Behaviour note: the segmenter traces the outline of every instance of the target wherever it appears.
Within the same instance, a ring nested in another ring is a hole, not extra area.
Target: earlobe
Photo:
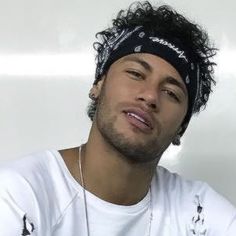
[[[104,82],[105,78],[105,76],[103,76],[101,80],[97,83],[98,84],[94,86],[96,86],[97,93],[97,96],[99,96]]]
[[[181,144],[181,140],[180,142],[181,137],[180,132],[181,134],[182,128],[181,126],[180,128],[176,134],[173,140],[172,139],[172,144],[178,146]]]
[[[172,141],[172,144],[178,146],[181,144],[180,137],[181,139],[180,135],[177,134]]]
[[[94,101],[96,100],[96,96],[95,95],[92,91],[92,88],[89,93],[89,98]]]
[[[95,83],[91,89],[90,88],[89,97],[90,99],[95,100],[99,97],[101,90],[105,77],[105,74],[96,84]]]

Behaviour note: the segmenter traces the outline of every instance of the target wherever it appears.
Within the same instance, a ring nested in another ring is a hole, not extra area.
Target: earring
[[[93,93],[89,93],[89,98],[94,101],[96,100],[95,94]]]
[[[172,144],[178,146],[181,144],[180,138],[182,137],[180,135],[176,135],[172,141]]]

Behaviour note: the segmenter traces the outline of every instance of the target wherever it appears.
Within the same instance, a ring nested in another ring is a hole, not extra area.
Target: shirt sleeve
[[[0,200],[0,207],[1,211],[0,212],[0,229],[1,235],[8,236],[17,235],[15,236],[36,235],[34,233],[35,227],[28,217],[26,212],[25,212],[21,209],[10,195],[1,193]]]
[[[36,224],[34,215],[35,216],[36,211],[34,210],[32,211],[35,202],[33,198],[30,197],[32,196],[28,191],[30,186],[26,186],[26,182],[21,180],[15,173],[7,172],[9,171],[4,171],[0,169],[0,234],[6,236],[15,236],[38,235],[36,232]]]
[[[229,226],[227,232],[226,236],[235,236],[236,234],[236,212],[235,215],[232,220],[232,221]]]
[[[236,208],[228,200],[213,189],[211,188],[207,185],[207,190],[205,196],[204,202],[203,203],[203,207],[205,206],[206,211],[204,212],[210,226],[212,234],[210,235],[235,236],[236,234]]]

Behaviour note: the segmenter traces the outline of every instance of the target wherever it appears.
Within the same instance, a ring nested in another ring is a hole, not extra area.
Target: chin
[[[105,141],[114,149],[121,154],[121,156],[130,162],[135,163],[145,163],[152,162],[156,160],[159,160],[161,155],[163,151],[161,147],[164,147],[161,142],[162,138],[156,137],[159,135],[150,134],[146,134],[141,132],[137,129],[130,129],[130,127],[124,126],[123,123],[117,123],[115,119],[109,119],[104,122],[104,120],[98,120],[97,125],[99,131]]]
[[[111,146],[121,154],[127,160],[134,163],[144,163],[151,162],[160,158],[160,153],[161,153],[157,143],[156,140],[151,142],[143,142],[143,138],[139,143],[136,138],[128,138],[124,136],[126,135],[118,134],[118,133],[114,136],[110,136],[108,140],[107,140]]]

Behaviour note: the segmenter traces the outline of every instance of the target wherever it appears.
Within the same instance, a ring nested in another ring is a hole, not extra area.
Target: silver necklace
[[[89,222],[88,215],[88,211],[86,195],[84,181],[84,179],[82,170],[81,157],[82,144],[79,148],[79,162],[80,178],[83,191],[83,195],[85,211],[86,224],[87,230],[87,236],[90,236]],[[151,225],[153,218],[153,214],[152,197],[151,184],[150,187],[150,203],[149,207],[150,213],[149,223],[147,236],[150,236],[151,234]]]
[[[88,211],[87,202],[85,188],[83,175],[81,163],[81,154],[82,144],[79,148],[79,162],[80,178],[81,181],[83,192],[84,205],[85,209],[86,223],[87,231],[87,235],[90,236],[89,224],[87,223],[89,222],[88,219]]]

